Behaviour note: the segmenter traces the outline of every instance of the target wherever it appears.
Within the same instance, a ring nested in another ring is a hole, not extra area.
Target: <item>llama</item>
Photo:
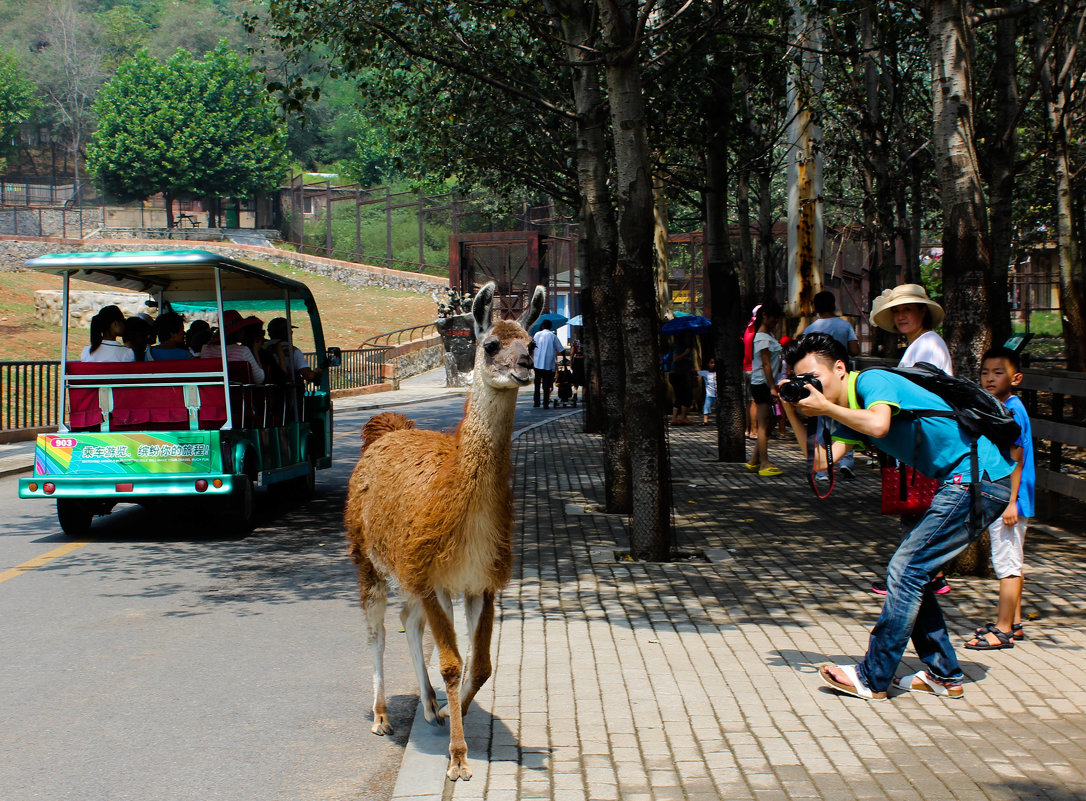
[[[532,383],[532,352],[535,343],[526,331],[544,309],[545,289],[537,287],[528,308],[518,321],[491,321],[495,283],[488,283],[471,304],[477,343],[473,381],[463,418],[454,434],[417,429],[402,414],[382,413],[363,426],[363,452],[350,478],[345,514],[349,552],[357,567],[361,601],[374,663],[373,734],[391,734],[383,681],[384,625],[388,580],[397,582],[404,596],[403,621],[426,721],[439,726],[450,719],[449,779],[471,779],[461,717],[492,672],[490,649],[496,593],[509,581],[512,567],[513,502],[510,457],[514,410],[519,389]],[[426,622],[431,626],[448,700],[440,710],[424,664],[422,642]],[[467,627],[467,657],[462,663],[453,626],[452,598],[463,593]]]

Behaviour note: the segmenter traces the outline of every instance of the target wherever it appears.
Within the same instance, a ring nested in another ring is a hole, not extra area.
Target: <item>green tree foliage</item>
[[[22,72],[14,54],[0,50],[0,166],[4,156],[18,130],[19,124],[28,120],[39,104],[33,85]]]
[[[113,70],[123,61],[133,56],[146,42],[152,27],[149,22],[134,9],[126,5],[118,5],[97,14],[100,31],[100,35],[104,45],[108,67]]]
[[[100,124],[88,149],[88,163],[107,191],[122,200],[142,199],[161,191],[168,196],[243,195],[276,187],[285,168],[284,132],[259,78],[250,69],[248,63],[223,42],[200,61],[181,49],[163,65],[144,48],[122,64],[100,92],[95,107]]]

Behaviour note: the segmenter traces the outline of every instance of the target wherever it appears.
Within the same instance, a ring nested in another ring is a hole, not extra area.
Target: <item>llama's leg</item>
[[[425,617],[419,599],[409,595],[401,612],[401,618],[407,636],[410,656],[417,678],[420,690],[420,700],[425,719],[432,725],[444,726],[444,719],[439,717],[437,698],[425,665],[423,651],[423,637],[425,625]]]
[[[470,779],[471,773],[466,757],[466,742],[464,736],[460,702],[460,686],[462,663],[458,650],[452,616],[446,610],[447,596],[440,600],[438,594],[432,594],[421,599],[438,650],[440,663],[448,700],[450,727],[450,761],[446,776],[451,780]]]
[[[469,620],[471,643],[471,654],[470,667],[466,669],[466,677],[461,700],[462,714],[466,714],[475,695],[492,674],[492,666],[490,648],[495,613],[493,592],[487,591],[481,596],[475,596],[475,617],[474,626],[469,612]]]
[[[386,634],[384,619],[387,602],[387,582],[376,570],[368,558],[360,552],[352,551],[358,571],[360,586],[360,600],[367,626],[367,641],[370,646],[373,662],[373,686],[374,692],[372,733],[379,735],[391,734],[393,730],[389,720],[385,694],[383,662]]]
[[[464,681],[460,683],[460,714],[468,714],[467,704],[462,700],[474,694],[470,690],[471,684],[471,665],[475,659],[472,652],[475,641],[476,628],[479,624],[479,615],[482,611],[483,603],[483,595],[464,595],[464,615],[467,620],[468,629],[464,649]],[[439,713],[442,717],[449,717],[449,704],[446,703]]]

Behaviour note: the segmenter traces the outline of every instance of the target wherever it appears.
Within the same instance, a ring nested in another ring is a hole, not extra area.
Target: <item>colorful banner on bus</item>
[[[72,433],[43,434],[36,437],[35,470],[37,476],[52,475],[195,473],[218,472],[220,463],[217,432],[180,431],[147,433]]]

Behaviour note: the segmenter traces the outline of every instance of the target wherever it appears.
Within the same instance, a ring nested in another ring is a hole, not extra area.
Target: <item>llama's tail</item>
[[[415,427],[415,423],[403,415],[395,412],[385,412],[370,419],[362,428],[363,451],[379,437],[392,431],[411,429]]]

